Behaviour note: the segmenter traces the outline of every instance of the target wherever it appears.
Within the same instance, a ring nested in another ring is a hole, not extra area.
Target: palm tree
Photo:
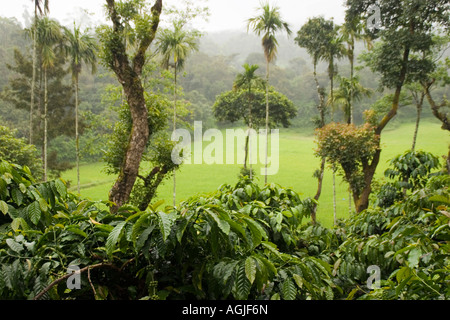
[[[183,29],[184,25],[182,21],[173,21],[173,29],[163,29],[157,37],[157,52],[162,55],[162,66],[167,69],[171,67],[174,69],[174,95],[173,118],[173,130],[176,130],[177,107],[177,76],[179,71],[183,69],[186,60],[189,54],[193,51],[198,50],[198,41],[199,33],[195,31],[190,32]],[[175,167],[173,173],[173,205],[176,206],[176,180]]]
[[[315,17],[308,20],[297,33],[295,41],[300,47],[305,48],[309,55],[312,57],[314,70],[313,75],[316,86],[319,101],[317,107],[319,114],[319,119],[318,128],[324,127],[326,122],[325,118],[326,114],[325,90],[320,85],[317,75],[317,66],[319,62],[325,54],[326,49],[331,40],[329,36],[333,33],[334,27],[333,22],[322,17]],[[316,222],[317,202],[321,195],[325,169],[326,159],[322,156],[320,168],[314,174],[318,181],[318,185],[316,193],[314,197],[316,201],[313,205],[311,215],[312,223],[315,224]]]
[[[48,92],[47,75],[48,69],[52,67],[56,58],[55,51],[55,45],[62,41],[62,35],[61,28],[58,22],[47,17],[44,17],[37,21],[36,30],[36,35],[37,49],[40,50],[42,60],[42,64],[44,83],[44,112],[43,116],[44,120],[44,141],[43,145],[44,149],[43,153],[44,165],[44,181],[47,181],[47,159],[48,113]]]
[[[32,27],[33,51],[32,64],[32,77],[31,90],[30,107],[29,130],[29,143],[32,144],[33,130],[33,119],[34,105],[35,91],[34,93],[36,78],[36,66],[37,62],[36,47],[36,28],[38,17],[38,11],[41,16],[49,12],[49,1],[47,0],[32,0],[34,4],[34,24]]]
[[[244,72],[238,74],[234,82],[233,86],[233,90],[238,90],[243,89],[247,90],[248,112],[248,117],[247,121],[249,130],[246,138],[245,151],[244,169],[247,169],[247,160],[249,157],[249,145],[250,141],[251,129],[253,129],[252,116],[252,89],[257,87],[262,88],[265,84],[262,78],[257,75],[256,72],[260,67],[257,65],[250,65],[246,62],[243,66],[244,68]],[[249,169],[250,179],[254,178],[253,177],[252,167],[251,152],[251,146],[250,149],[250,158],[249,162],[250,170]]]
[[[269,78],[270,72],[269,67],[270,63],[276,59],[278,46],[278,42],[276,38],[276,33],[279,31],[285,30],[289,36],[292,33],[288,24],[282,20],[279,7],[270,7],[269,3],[267,2],[261,4],[260,10],[262,11],[261,14],[248,20],[247,31],[251,28],[257,36],[262,36],[262,44],[266,61],[266,141],[265,164],[265,183],[267,183],[268,155],[268,142],[269,120]]]
[[[345,22],[339,29],[340,32],[343,39],[347,45],[345,52],[350,64],[350,81],[353,82],[355,65],[355,49],[356,41],[363,40],[366,46],[370,50],[372,47],[372,43],[370,37],[364,34],[364,25],[360,19],[346,15]],[[354,123],[354,116],[353,99],[350,99],[349,110],[350,123]]]
[[[343,44],[343,38],[338,36],[337,32],[338,28],[334,28],[333,32],[329,35],[331,36],[329,43],[326,47],[322,59],[328,62],[328,73],[330,81],[330,90],[331,112],[331,121],[334,122],[334,115],[335,111],[334,104],[334,78],[337,72],[335,64],[336,59],[341,59],[345,52],[345,48]],[[333,199],[334,217],[334,221],[336,225],[337,219],[336,196],[336,169],[333,164]]]
[[[353,124],[351,113],[352,104],[356,101],[360,101],[364,97],[370,97],[373,92],[371,89],[366,88],[359,83],[359,77],[354,75],[353,78],[349,78],[338,76],[337,77],[339,81],[339,88],[334,90],[331,98],[331,95],[328,104],[336,104],[341,106],[344,114],[345,120],[348,124]],[[330,100],[333,99],[333,101]]]
[[[80,193],[80,179],[79,162],[80,158],[79,137],[79,129],[78,110],[79,100],[78,96],[79,88],[79,76],[82,70],[82,64],[84,63],[90,66],[92,74],[96,72],[96,44],[94,38],[86,32],[83,32],[74,24],[73,32],[67,28],[64,28],[64,33],[65,41],[64,48],[66,55],[70,57],[70,66],[75,93],[75,129],[76,151],[77,184],[78,193]]]

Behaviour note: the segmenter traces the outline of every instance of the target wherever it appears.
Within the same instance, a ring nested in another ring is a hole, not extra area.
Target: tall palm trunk
[[[266,67],[266,134],[265,132],[266,138],[265,161],[265,184],[267,184],[268,163],[268,145],[269,141],[268,137],[269,127],[269,77],[270,73],[269,68],[270,68],[270,64],[269,60],[267,60]]]
[[[350,114],[348,123],[353,125],[354,121],[354,114],[353,95],[353,89],[354,69],[354,52],[355,48],[354,43],[354,38],[352,37],[350,48],[349,58],[350,64],[350,79],[351,83],[350,90]]]
[[[353,94],[353,90],[354,68],[354,56],[355,44],[355,40],[353,36],[351,36],[350,51],[349,55],[350,67],[350,97],[349,101],[350,105],[349,107],[350,111],[349,119],[348,120],[348,124],[354,124],[354,115]],[[352,210],[352,192],[350,186],[349,187],[348,199],[349,205],[349,214],[351,214]]]
[[[76,157],[77,179],[77,190],[80,195],[80,155],[79,136],[79,120],[78,116],[79,112],[79,104],[78,97],[79,87],[78,74],[76,74],[75,77],[75,129],[76,151]]]
[[[44,144],[43,142],[44,152],[43,156],[44,158],[44,181],[47,181],[48,176],[47,172],[48,164],[48,150],[47,152],[48,146],[48,86],[47,71],[47,67],[44,67],[44,120]]]
[[[35,93],[36,70],[37,56],[36,52],[37,48],[36,29],[37,10],[35,8],[35,24],[33,28],[33,47],[32,68],[32,73],[31,92],[30,105],[29,126],[29,143],[32,144],[33,140],[33,120]]]
[[[329,73],[330,71],[330,88],[331,112],[331,121],[334,122],[334,112],[335,114],[334,105],[334,91],[333,93],[334,85],[334,63],[333,59],[331,59],[329,69],[330,67]],[[336,226],[337,220],[337,215],[336,184],[336,167],[333,163],[332,171],[333,169],[333,178],[332,176],[333,182],[333,207],[334,223]]]
[[[177,100],[177,66],[175,61],[174,81],[174,105],[173,124],[173,129],[175,132],[176,128],[176,120],[177,114],[176,110]],[[174,167],[173,172],[173,205],[175,208],[176,204],[176,170]]]
[[[253,126],[252,121],[252,117],[251,98],[251,83],[249,86],[248,106],[249,118],[249,130],[247,138],[248,139],[247,148],[249,156],[249,162],[250,172],[249,170],[250,180],[254,179],[253,178],[252,165],[252,154],[251,135]]]

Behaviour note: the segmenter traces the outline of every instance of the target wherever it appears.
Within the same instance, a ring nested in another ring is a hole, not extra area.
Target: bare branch
[[[73,274],[72,273],[65,275],[62,277],[55,280],[38,294],[32,299],[34,300],[38,300],[42,298],[48,291],[56,285],[72,276]],[[82,273],[91,269],[99,268],[104,267],[114,268],[115,269],[117,267],[112,264],[99,263],[94,265],[85,267],[79,270],[78,273]]]

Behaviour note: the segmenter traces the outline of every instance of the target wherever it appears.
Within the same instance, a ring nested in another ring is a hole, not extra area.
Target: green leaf
[[[9,248],[14,251],[14,252],[19,253],[24,250],[24,249],[23,245],[15,241],[14,239],[9,238],[5,240]]]
[[[311,259],[319,269],[321,269],[324,274],[330,274],[331,272],[331,266],[326,262],[320,259],[313,257],[311,257]]]
[[[170,234],[172,226],[174,222],[174,215],[165,213],[163,212],[158,212],[157,215],[159,219],[159,223],[162,236],[165,242]]]
[[[71,226],[67,226],[66,229],[68,231],[76,234],[81,236],[85,238],[87,238],[87,234],[78,227],[80,226],[74,225],[69,225]]]
[[[281,255],[281,254],[278,250],[277,246],[274,243],[266,241],[261,242],[261,244],[271,252],[278,256],[278,257],[282,258]]]
[[[118,241],[123,228],[127,222],[125,221],[120,221],[114,228],[110,233],[107,239],[105,247],[106,247],[106,252],[110,257],[115,249],[115,248]]]
[[[246,217],[244,219],[252,235],[252,237],[253,247],[257,247],[261,243],[263,239],[267,239],[267,235],[265,231],[258,222],[254,221],[252,218]]]
[[[7,203],[1,200],[0,201],[0,211],[5,215],[7,215],[9,210],[8,207]]]
[[[285,217],[290,218],[294,215],[291,214],[293,213],[287,210],[283,210],[285,211],[282,211],[282,213]],[[298,211],[296,208],[292,208],[293,212],[294,210]]]
[[[402,267],[397,271],[395,275],[396,277],[397,282],[400,283],[406,278],[409,278],[411,275],[411,269],[408,267]]]
[[[156,202],[155,203],[150,205],[149,207],[154,211],[156,211],[158,207],[162,205],[165,201],[166,200],[160,200]]]
[[[356,288],[352,290],[347,297],[346,300],[352,300],[355,294],[361,289],[358,288]]]
[[[256,272],[256,265],[255,261],[252,257],[248,257],[245,261],[245,271],[247,278],[250,282],[250,284],[253,284],[254,280],[255,282]]]
[[[57,191],[62,198],[65,198],[67,194],[67,190],[66,186],[62,180],[61,179],[57,179],[55,182],[55,186]]]
[[[19,186],[20,191],[24,194],[27,192],[27,187],[22,183],[20,183]]]
[[[27,212],[28,216],[32,222],[36,225],[39,221],[41,217],[41,209],[38,201],[34,201],[34,202],[30,204],[27,208]]]
[[[133,239],[137,238],[138,235],[142,226],[147,222],[149,217],[152,213],[148,212],[146,212],[140,216],[134,224],[133,226],[132,235],[131,235]],[[127,220],[129,220],[128,218]]]
[[[15,203],[19,206],[22,204],[23,200],[23,194],[19,189],[15,188],[11,190],[11,195]]]
[[[0,178],[0,198],[7,199],[9,195],[7,187],[7,184],[5,180],[1,177]]]
[[[275,294],[271,296],[270,300],[280,300],[280,296],[279,293],[275,293]]]
[[[238,271],[234,295],[237,300],[245,300],[247,299],[250,292],[251,286],[251,284],[247,277],[245,270],[245,262],[243,261],[244,262],[239,264]]]
[[[288,277],[282,284],[281,288],[282,292],[282,296],[284,300],[294,300],[296,297],[297,291],[294,283]]]
[[[415,268],[418,266],[421,255],[422,257],[422,252],[420,248],[416,247],[409,252],[408,257],[408,261],[409,265],[411,268]]]
[[[242,226],[242,225],[230,219],[231,220],[227,221],[233,231],[237,233],[241,234],[244,240],[248,240],[247,239],[246,235],[245,230]]]
[[[296,274],[294,274],[293,277],[294,280],[297,285],[301,290],[303,286],[303,279],[300,275]]]
[[[246,194],[250,197],[252,196],[253,192],[253,187],[252,189],[251,185],[246,185],[245,188]]]
[[[189,219],[183,218],[185,219],[182,219],[176,229],[176,236],[177,240],[181,245],[182,238],[183,240],[184,233],[186,229],[190,222],[190,221],[191,216]]]
[[[143,231],[139,236],[137,240],[135,245],[136,251],[140,251],[144,245],[153,230],[154,230],[155,226],[153,225],[151,225]]]
[[[270,261],[261,255],[258,255],[258,260],[262,261],[264,265],[265,266],[267,271],[269,271],[274,277],[278,273],[276,268],[274,264]]]
[[[21,226],[23,230],[29,230],[30,228],[26,222],[23,218],[18,217],[18,218],[13,219],[13,220],[11,223],[11,227],[15,232],[19,230],[20,226]]]
[[[450,198],[446,197],[442,195],[434,195],[428,199],[430,200],[429,201],[445,203],[444,204],[450,205]]]
[[[208,214],[212,217],[218,226],[219,228],[224,234],[229,235],[230,230],[230,226],[229,223],[222,219],[217,215],[213,212],[211,210],[207,209]]]
[[[48,205],[46,201],[44,200],[46,199],[41,198],[38,200],[39,204],[40,207],[43,212],[47,212],[48,208]]]
[[[282,222],[283,218],[283,215],[280,211],[276,216],[276,222],[279,226]]]

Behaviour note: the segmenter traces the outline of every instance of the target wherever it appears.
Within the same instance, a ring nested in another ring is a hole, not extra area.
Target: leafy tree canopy
[[[218,96],[213,108],[213,112],[216,118],[220,121],[236,122],[242,120],[248,125],[248,113],[247,109],[248,101],[248,92],[246,88],[241,90],[225,92]],[[269,92],[269,103],[271,110],[271,114],[269,122],[269,127],[274,129],[278,125],[282,125],[287,128],[290,124],[290,119],[294,118],[297,114],[297,108],[287,97],[271,88]],[[260,89],[252,90],[251,96],[252,104],[252,124],[255,129],[264,127],[265,123],[265,113],[266,107],[265,92]]]

